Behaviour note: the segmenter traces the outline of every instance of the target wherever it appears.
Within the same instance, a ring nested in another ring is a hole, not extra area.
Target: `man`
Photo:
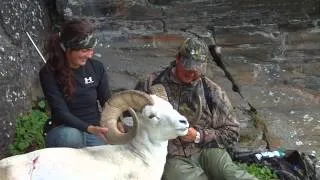
[[[196,38],[187,38],[181,45],[175,61],[169,67],[162,71],[148,75],[146,81],[138,84],[137,88],[150,93],[150,88],[152,85],[159,84],[163,85],[166,91],[169,101],[173,106],[176,109],[188,119],[190,127],[187,135],[176,139],[170,140],[168,146],[168,154],[163,176],[163,180],[185,180],[214,179],[218,180],[223,179],[233,180],[238,179],[257,179],[234,164],[227,152],[223,149],[232,145],[237,142],[239,135],[239,123],[235,117],[234,111],[226,94],[220,87],[205,76],[207,62],[210,56],[207,45],[202,41]]]

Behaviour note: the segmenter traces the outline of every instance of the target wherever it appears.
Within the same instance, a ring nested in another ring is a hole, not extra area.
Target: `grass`
[[[266,166],[261,165],[257,164],[253,164],[237,163],[241,168],[246,170],[248,173],[253,175],[260,180],[277,180],[279,179],[277,175],[272,171],[272,169]]]
[[[33,107],[31,111],[25,113],[17,117],[16,122],[16,129],[15,136],[13,142],[9,145],[8,150],[8,152],[10,156],[14,155],[21,154],[40,149],[44,148],[43,126],[48,118],[49,117],[47,108],[47,104],[45,100],[41,99],[42,100],[37,101]]]

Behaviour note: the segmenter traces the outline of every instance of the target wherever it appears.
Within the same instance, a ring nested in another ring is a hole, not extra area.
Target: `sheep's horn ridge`
[[[109,144],[123,144],[131,140],[136,134],[138,126],[137,127],[138,119],[134,111],[135,110],[140,112],[145,105],[153,105],[154,103],[152,98],[147,94],[143,92],[135,90],[126,90],[112,95],[112,96],[105,104],[103,108],[100,124],[103,127],[108,127],[107,139]],[[117,127],[117,121],[120,116],[123,112],[128,110],[133,118],[134,123],[133,128],[130,129],[128,133],[121,133]]]
[[[156,95],[161,98],[167,101],[169,101],[168,98],[165,88],[162,84],[157,84],[150,87],[150,89],[151,93]]]

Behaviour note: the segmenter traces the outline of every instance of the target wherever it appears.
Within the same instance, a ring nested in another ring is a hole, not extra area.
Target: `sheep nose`
[[[188,123],[187,120],[179,120],[179,122],[183,124],[187,124]]]

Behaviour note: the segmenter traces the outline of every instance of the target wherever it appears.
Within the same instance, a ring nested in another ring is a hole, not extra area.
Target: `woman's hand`
[[[98,126],[89,125],[87,129],[88,132],[95,135],[99,137],[105,141],[107,143],[106,135],[108,131],[108,128],[106,128]]]

